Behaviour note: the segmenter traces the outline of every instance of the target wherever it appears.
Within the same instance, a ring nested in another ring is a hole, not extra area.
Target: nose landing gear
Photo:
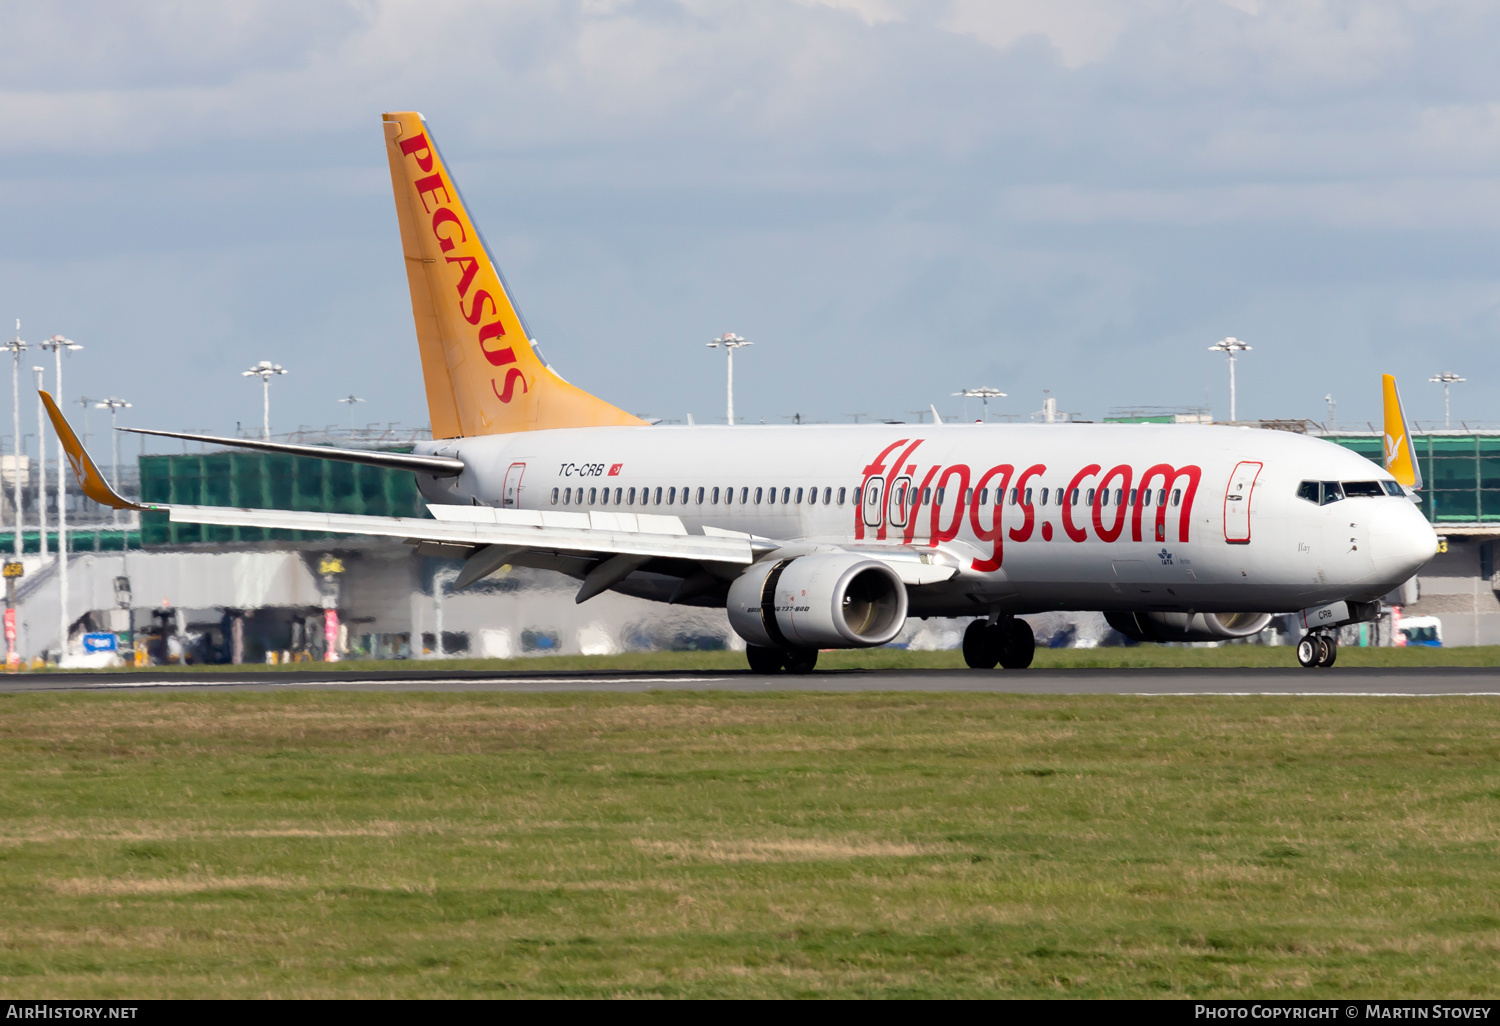
[[[1034,657],[1035,641],[1032,629],[1025,621],[1012,617],[1006,617],[992,625],[986,620],[972,621],[965,632],[962,648],[966,664],[974,669],[993,669],[997,664],[1007,669],[1023,669],[1030,666]]]
[[[1311,668],[1316,667],[1325,668],[1333,666],[1337,656],[1338,635],[1332,631],[1314,630],[1304,635],[1297,645],[1297,655],[1299,663],[1304,667]]]

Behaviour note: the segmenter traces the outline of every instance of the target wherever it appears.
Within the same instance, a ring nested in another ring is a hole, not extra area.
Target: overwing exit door
[[[516,462],[511,464],[507,470],[504,481],[502,501],[502,508],[519,508],[519,495],[521,488],[521,483],[526,465],[524,462]]]
[[[1251,539],[1250,509],[1254,485],[1263,467],[1263,463],[1246,461],[1237,464],[1231,476],[1226,492],[1224,507],[1224,530],[1226,542],[1233,544],[1248,544]]]

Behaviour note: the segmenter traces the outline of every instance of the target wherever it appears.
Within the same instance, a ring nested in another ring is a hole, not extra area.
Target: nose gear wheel
[[[1331,633],[1317,632],[1308,632],[1299,642],[1297,648],[1297,657],[1300,664],[1307,668],[1327,668],[1333,666],[1337,657],[1337,636]]]

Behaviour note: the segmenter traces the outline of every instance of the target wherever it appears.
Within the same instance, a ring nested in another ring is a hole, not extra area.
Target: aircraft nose
[[[1437,551],[1437,533],[1415,504],[1394,499],[1379,502],[1371,521],[1371,548],[1376,576],[1394,587],[1411,578]]]

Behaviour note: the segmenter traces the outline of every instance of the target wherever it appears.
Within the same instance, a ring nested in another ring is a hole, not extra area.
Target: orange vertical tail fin
[[[436,439],[552,428],[644,424],[641,420],[561,379],[539,356],[496,265],[488,251],[421,116],[413,111],[383,114],[387,149],[433,434]]]
[[[1421,489],[1423,484],[1419,464],[1416,459],[1394,375],[1383,375],[1384,448],[1385,456],[1384,465],[1398,483],[1408,488]]]

